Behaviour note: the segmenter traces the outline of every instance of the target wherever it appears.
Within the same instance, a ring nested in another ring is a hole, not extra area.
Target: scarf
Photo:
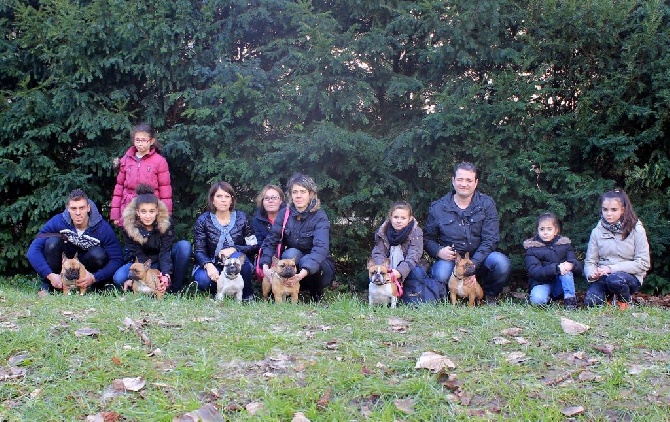
[[[407,226],[399,231],[394,229],[390,221],[388,221],[385,232],[385,234],[391,246],[396,246],[401,244],[405,242],[408,238],[413,229],[414,225],[414,220],[412,220]]]
[[[296,219],[300,221],[300,220],[305,219],[316,205],[316,200],[314,199],[310,201],[310,202],[304,211],[301,212],[297,210],[297,209],[294,204],[291,204],[291,208],[295,211],[296,215]]]
[[[221,233],[219,238],[215,252],[214,258],[216,259],[219,255],[220,251],[225,247],[233,246],[234,244],[233,240],[230,234],[230,232],[235,225],[236,221],[236,211],[231,211],[230,215],[230,219],[229,224],[225,226],[219,223],[216,217],[215,213],[211,213],[211,219],[214,225]]]
[[[601,223],[604,228],[609,231],[615,234],[621,234],[623,230],[623,222],[620,220],[615,223],[609,223],[603,218],[601,218]]]

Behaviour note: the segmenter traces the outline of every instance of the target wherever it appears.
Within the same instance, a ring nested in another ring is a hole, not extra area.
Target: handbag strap
[[[277,258],[281,258],[281,248],[283,241],[284,234],[287,222],[290,214],[289,210],[289,206],[287,204],[284,217],[282,225],[282,228],[280,241],[277,246]]]

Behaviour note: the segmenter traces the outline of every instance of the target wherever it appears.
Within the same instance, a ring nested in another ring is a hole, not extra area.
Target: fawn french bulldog
[[[294,258],[288,259],[280,259],[273,257],[273,263],[271,268],[269,277],[264,277],[262,283],[262,290],[263,298],[267,300],[271,291],[276,302],[283,302],[286,297],[290,296],[293,304],[297,304],[300,287],[300,283],[296,282],[290,285],[286,284],[287,280],[294,276],[297,272],[297,266]]]
[[[87,276],[88,272],[82,263],[78,260],[77,253],[75,253],[74,257],[70,259],[66,257],[65,252],[62,255],[62,262],[61,277],[63,294],[69,295],[71,289],[79,289],[79,294],[83,295],[87,292],[87,287],[77,287],[76,284],[79,280]]]
[[[465,256],[461,257],[459,253],[456,253],[456,258],[453,272],[449,280],[448,285],[450,298],[452,305],[455,305],[457,297],[467,298],[469,306],[472,307],[475,305],[475,301],[479,304],[483,298],[484,294],[482,288],[476,280],[470,285],[464,284],[464,279],[475,274],[475,268],[474,264],[469,257],[469,252],[466,252]]]

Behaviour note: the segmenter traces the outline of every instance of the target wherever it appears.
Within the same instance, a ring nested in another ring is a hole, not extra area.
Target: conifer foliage
[[[285,183],[294,170],[311,174],[319,185],[321,199],[333,223],[332,251],[344,280],[359,277],[372,244],[372,234],[394,200],[408,199],[422,225],[429,203],[448,192],[453,164],[467,159],[481,168],[480,189],[496,198],[501,218],[502,248],[521,271],[521,241],[531,235],[536,214],[547,209],[558,213],[579,252],[584,251],[590,230],[597,220],[597,198],[604,191],[619,185],[628,191],[648,232],[654,266],[646,284],[649,291],[670,291],[670,166],[668,141],[670,98],[670,8],[660,1],[541,0],[332,2],[273,0],[150,0],[139,2],[116,0],[5,0],[0,7],[0,274],[30,273],[24,255],[30,241],[43,222],[64,208],[64,200],[71,189],[83,186],[107,216],[115,174],[112,162],[130,145],[129,128],[142,120],[155,127],[171,168],[178,235],[188,237],[195,218],[204,207],[209,183],[226,179],[238,189],[240,209],[251,212],[256,191],[268,182]]]

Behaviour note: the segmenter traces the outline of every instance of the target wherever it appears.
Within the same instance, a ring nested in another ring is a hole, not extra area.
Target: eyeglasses
[[[147,143],[151,141],[151,139],[134,139],[134,142],[137,143]]]
[[[263,198],[266,201],[276,201],[282,199],[278,196],[267,196]]]

